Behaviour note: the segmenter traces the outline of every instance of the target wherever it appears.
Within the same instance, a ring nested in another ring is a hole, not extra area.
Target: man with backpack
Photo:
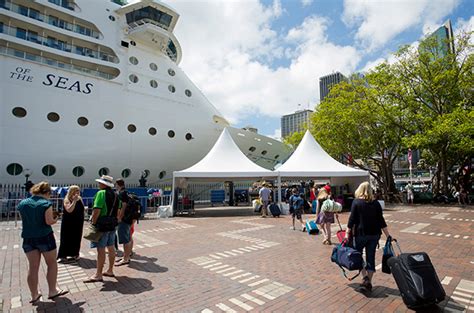
[[[305,200],[303,198],[304,194],[298,194],[298,189],[294,187],[293,191],[293,195],[290,197],[289,202],[290,212],[292,216],[292,229],[295,230],[295,219],[299,220],[301,224],[301,229],[303,232],[306,231],[306,228],[302,218],[304,204]]]
[[[124,253],[123,258],[114,265],[119,266],[126,265],[130,263],[130,259],[132,252],[133,246],[132,231],[134,224],[138,219],[140,215],[140,206],[136,196],[130,193],[126,190],[124,180],[119,178],[116,182],[117,187],[118,197],[122,204],[118,214],[118,219],[119,223],[118,228],[118,232],[119,244],[123,244]]]

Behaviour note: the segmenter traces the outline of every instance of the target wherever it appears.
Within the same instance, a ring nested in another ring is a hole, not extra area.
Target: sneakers
[[[332,245],[332,242],[328,239],[327,239],[323,241],[323,245]]]
[[[369,276],[365,276],[363,279],[363,281],[360,286],[362,288],[368,291],[369,292],[373,291],[372,290],[372,285],[368,277]]]

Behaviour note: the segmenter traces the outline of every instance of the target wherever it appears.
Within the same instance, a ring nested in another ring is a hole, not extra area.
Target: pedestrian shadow
[[[79,312],[85,312],[85,310],[81,307],[87,302],[83,301],[74,303],[65,295],[54,300],[42,301],[37,301],[35,304],[31,304],[35,307],[37,312],[54,311]],[[44,299],[48,296],[43,296]]]
[[[110,280],[104,281],[102,288],[99,290],[104,292],[111,291],[115,291],[122,294],[129,294],[127,295],[136,294],[140,294],[144,292],[150,291],[154,289],[150,280],[142,278],[136,278],[124,276],[115,276],[115,280]]]
[[[96,259],[80,258],[79,260],[74,262],[69,262],[65,264],[69,266],[80,267],[84,269],[95,269],[96,267]]]
[[[359,283],[352,283],[348,285],[348,286],[352,288],[357,292],[363,295],[368,298],[374,298],[372,299],[381,298],[388,298],[386,297],[393,296],[398,297],[400,296],[400,292],[396,289],[391,288],[383,286],[374,286],[371,292],[367,292],[364,288],[361,288]]]
[[[136,270],[141,271],[155,273],[163,273],[168,271],[168,267],[163,267],[156,263],[158,259],[154,257],[149,257],[141,255],[134,255],[129,264],[128,263],[128,267]]]

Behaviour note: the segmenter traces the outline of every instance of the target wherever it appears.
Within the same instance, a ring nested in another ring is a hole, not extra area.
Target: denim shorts
[[[115,242],[115,229],[114,231],[104,232],[99,242],[91,242],[90,247],[93,248],[103,248],[111,246],[114,246]]]
[[[25,253],[32,252],[30,251],[38,250],[41,252],[48,252],[53,250],[57,248],[55,239],[54,234],[52,231],[51,233],[45,236],[36,238],[24,238],[23,241],[22,247]]]
[[[131,240],[131,235],[130,231],[132,226],[124,222],[120,222],[118,225],[117,234],[118,232],[118,240],[119,244],[126,244],[130,242]]]

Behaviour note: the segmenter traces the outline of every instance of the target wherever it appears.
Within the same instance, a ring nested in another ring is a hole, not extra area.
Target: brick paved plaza
[[[34,311],[59,312],[96,311],[213,312],[275,311],[280,312],[329,312],[334,311],[395,312],[407,311],[392,277],[379,271],[374,278],[374,289],[371,295],[365,295],[356,290],[360,280],[351,283],[343,278],[337,266],[329,260],[332,247],[322,245],[320,236],[312,236],[289,228],[291,221],[289,217],[263,219],[254,215],[250,208],[199,209],[194,217],[181,217],[169,219],[148,219],[140,222],[135,233],[135,256],[130,265],[115,268],[116,279],[104,277],[105,283],[83,284],[83,279],[93,274],[95,265],[95,250],[89,249],[87,240],[82,242],[81,260],[77,264],[60,265],[58,279],[59,287],[70,290],[70,294],[55,301],[48,301],[45,296],[35,307],[28,303],[30,296],[26,281],[27,261],[21,248],[20,231],[7,223],[1,224],[0,255],[0,312],[29,312]],[[398,206],[385,209],[385,217],[394,237],[398,239],[405,252],[426,251],[430,256],[448,296],[438,307],[426,311],[474,312],[474,247],[473,242],[474,208],[419,206],[408,207]],[[42,294],[47,294],[44,263],[40,275]],[[345,226],[349,214],[344,212],[340,219]],[[377,262],[381,263],[381,248],[377,253]],[[58,226],[54,226],[56,239],[59,240]]]

